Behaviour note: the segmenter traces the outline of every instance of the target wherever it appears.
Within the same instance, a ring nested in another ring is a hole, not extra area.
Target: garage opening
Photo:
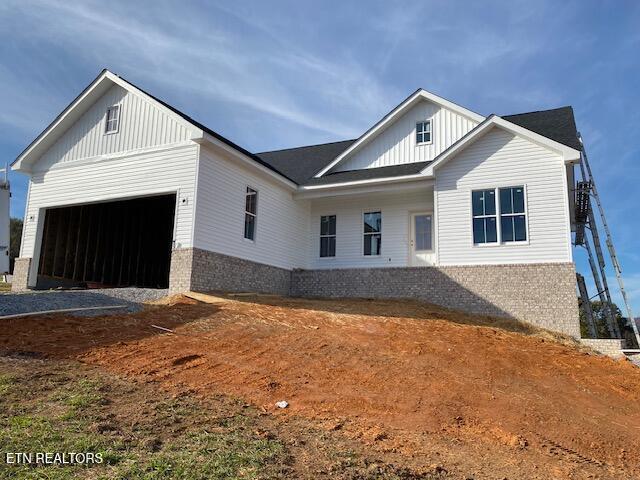
[[[168,288],[176,198],[174,194],[117,201],[47,209],[45,217],[38,273],[38,288],[48,288],[59,286],[85,286],[90,288],[131,286],[161,288]]]

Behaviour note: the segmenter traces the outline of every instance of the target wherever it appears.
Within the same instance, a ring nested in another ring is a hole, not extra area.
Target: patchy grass
[[[0,282],[0,293],[3,292],[10,292],[12,284],[4,282]]]
[[[275,439],[252,438],[251,421],[241,416],[233,416],[218,423],[189,398],[169,399],[157,398],[139,406],[150,417],[148,423],[137,417],[132,425],[123,425],[112,410],[111,387],[101,378],[81,378],[56,372],[56,374],[39,377],[4,374],[0,375],[0,444],[4,452],[92,452],[101,454],[105,462],[91,466],[49,466],[7,465],[2,457],[0,465],[0,479],[27,478],[134,478],[153,479],[240,478],[253,479],[268,471],[270,466],[283,461],[283,445]],[[168,433],[171,441],[161,439]],[[198,423],[189,422],[193,418],[199,419]]]
[[[27,358],[0,357],[0,479],[135,479],[158,480],[302,478],[389,479],[443,478],[439,476],[422,475],[379,461],[373,462],[352,450],[350,445],[343,445],[326,431],[315,431],[306,424],[288,423],[280,426],[275,419],[242,402],[224,397],[211,398],[206,404],[188,395],[174,397],[152,385],[131,382],[76,362]],[[103,455],[103,463],[91,465],[7,465],[5,452],[91,452]]]

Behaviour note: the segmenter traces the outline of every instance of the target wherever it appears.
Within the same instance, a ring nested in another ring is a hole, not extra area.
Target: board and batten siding
[[[564,161],[558,154],[520,137],[498,128],[494,129],[435,171],[436,181],[435,186],[438,260],[440,265],[512,264],[522,263],[552,263],[572,261]],[[472,231],[471,191],[477,189],[514,186],[525,185],[528,229],[528,243],[522,244],[474,246]]]
[[[143,154],[126,156],[77,164],[68,164],[52,168],[44,172],[34,172],[30,180],[28,199],[20,257],[33,257],[36,252],[36,236],[41,208],[117,200],[162,193],[178,192],[176,222],[174,228],[175,246],[184,248],[192,246],[192,230],[193,206],[197,161],[199,146],[194,144],[177,147],[170,147]]]
[[[313,199],[311,206],[311,223],[308,255],[311,261],[310,269],[394,267],[410,266],[409,250],[410,222],[410,213],[428,212],[433,210],[433,190],[425,186],[423,190],[407,192],[369,194],[356,197],[337,197],[326,199]],[[363,252],[364,233],[363,213],[381,210],[382,216],[382,240],[380,256],[365,256]],[[324,215],[336,215],[336,257],[319,257],[320,229],[320,218]]]
[[[428,101],[421,101],[374,138],[336,166],[332,171],[343,171],[381,167],[400,164],[432,160],[477,125],[475,121]],[[432,119],[432,142],[428,144],[416,145],[416,122]]]
[[[293,200],[293,191],[277,183],[263,174],[256,173],[233,160],[202,147],[198,172],[197,197],[194,238],[194,247],[269,265],[289,269],[306,267],[307,238],[309,211],[309,202]],[[258,191],[255,241],[244,239],[245,194],[247,185]]]
[[[191,138],[191,130],[185,124],[154,105],[150,101],[135,93],[126,90],[118,85],[114,85],[101,96],[38,160],[37,166],[38,170],[45,170],[54,164],[157,146],[187,141]],[[105,134],[105,117],[107,108],[114,105],[120,105],[119,129],[117,133]]]

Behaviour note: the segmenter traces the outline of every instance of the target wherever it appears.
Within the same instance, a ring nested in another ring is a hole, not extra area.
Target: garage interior
[[[46,209],[38,273],[37,288],[68,287],[74,286],[98,288],[134,286],[152,288],[168,288],[174,223],[176,195],[146,197],[117,201]]]

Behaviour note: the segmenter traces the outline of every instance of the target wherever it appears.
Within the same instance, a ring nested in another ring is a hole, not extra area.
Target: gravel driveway
[[[167,295],[169,290],[163,289],[129,288],[117,288],[113,289],[79,290],[61,290],[31,291],[23,293],[12,293],[0,294],[0,316],[22,313],[61,309],[88,307],[124,305],[123,309],[94,310],[83,312],[76,312],[75,314],[85,316],[100,315],[112,313],[119,313],[123,311],[134,312],[140,310],[144,302],[157,299]]]

